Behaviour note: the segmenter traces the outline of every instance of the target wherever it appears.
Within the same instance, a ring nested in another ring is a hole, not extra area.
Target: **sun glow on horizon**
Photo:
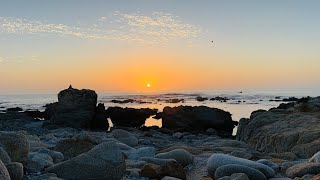
[[[152,87],[151,86],[150,82],[149,84],[148,82],[146,86],[148,87],[146,88],[148,88]]]

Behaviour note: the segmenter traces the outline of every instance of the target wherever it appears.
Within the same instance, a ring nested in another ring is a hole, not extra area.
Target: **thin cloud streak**
[[[132,13],[134,14],[122,13],[117,11],[109,17],[105,17],[105,16],[98,18],[97,23],[81,27],[80,26],[61,24],[47,23],[39,21],[34,21],[10,17],[0,17],[0,33],[26,34],[41,35],[55,35],[65,37],[70,37],[93,40],[116,40],[141,43],[144,44],[162,44],[167,43],[170,41],[196,38],[201,31],[200,27],[189,24],[183,23],[178,17],[174,17],[172,14],[159,12],[154,12],[149,16]]]
[[[31,62],[38,62],[39,60],[40,59],[36,56],[25,56],[27,57],[21,56],[10,56],[6,57],[8,56],[4,57],[0,56],[0,63],[16,63]]]

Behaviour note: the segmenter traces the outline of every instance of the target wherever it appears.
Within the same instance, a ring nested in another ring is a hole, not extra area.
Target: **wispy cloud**
[[[84,26],[49,23],[9,17],[0,17],[0,32],[5,33],[23,34],[46,35],[53,35],[71,37],[94,40],[117,40],[150,44],[160,44],[175,40],[186,40],[196,38],[201,31],[200,27],[185,23],[177,17],[169,13],[155,12],[150,15],[146,15],[135,13],[130,14],[128,13],[122,13],[117,11],[110,16],[105,16],[97,18],[97,21],[89,25]]]
[[[36,56],[0,56],[0,63],[16,63],[31,62],[38,62],[39,60],[40,59]]]

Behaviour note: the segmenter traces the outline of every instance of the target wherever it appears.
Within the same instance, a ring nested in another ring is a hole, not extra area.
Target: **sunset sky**
[[[315,0],[302,1],[288,0],[249,1],[181,0],[110,0],[106,1],[96,0],[54,0],[0,0],[0,93],[52,93],[71,85],[80,88],[88,88],[103,92],[182,91],[228,89],[315,88],[320,90],[320,2]]]

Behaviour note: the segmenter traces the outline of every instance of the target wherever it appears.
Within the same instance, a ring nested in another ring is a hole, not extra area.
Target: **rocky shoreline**
[[[97,104],[97,94],[91,90],[78,90],[71,87],[58,93],[58,102],[47,105],[45,112],[33,111],[23,112],[19,109],[11,109],[7,112],[0,114],[0,178],[17,180],[24,179],[38,180],[43,179],[138,179],[154,179],[173,180],[177,179],[208,180],[212,179],[221,180],[262,180],[266,179],[275,180],[285,180],[294,179],[313,180],[320,179],[320,97],[314,98],[303,98],[266,111],[260,110],[253,112],[250,118],[240,120],[236,137],[232,136],[232,129],[238,124],[231,119],[231,114],[222,110],[203,106],[193,107],[189,106],[167,107],[160,113],[155,109],[141,109],[113,107],[105,108],[103,104]],[[144,120],[155,115],[162,119],[164,127],[143,127]],[[110,127],[108,118],[112,120],[114,127]]]

